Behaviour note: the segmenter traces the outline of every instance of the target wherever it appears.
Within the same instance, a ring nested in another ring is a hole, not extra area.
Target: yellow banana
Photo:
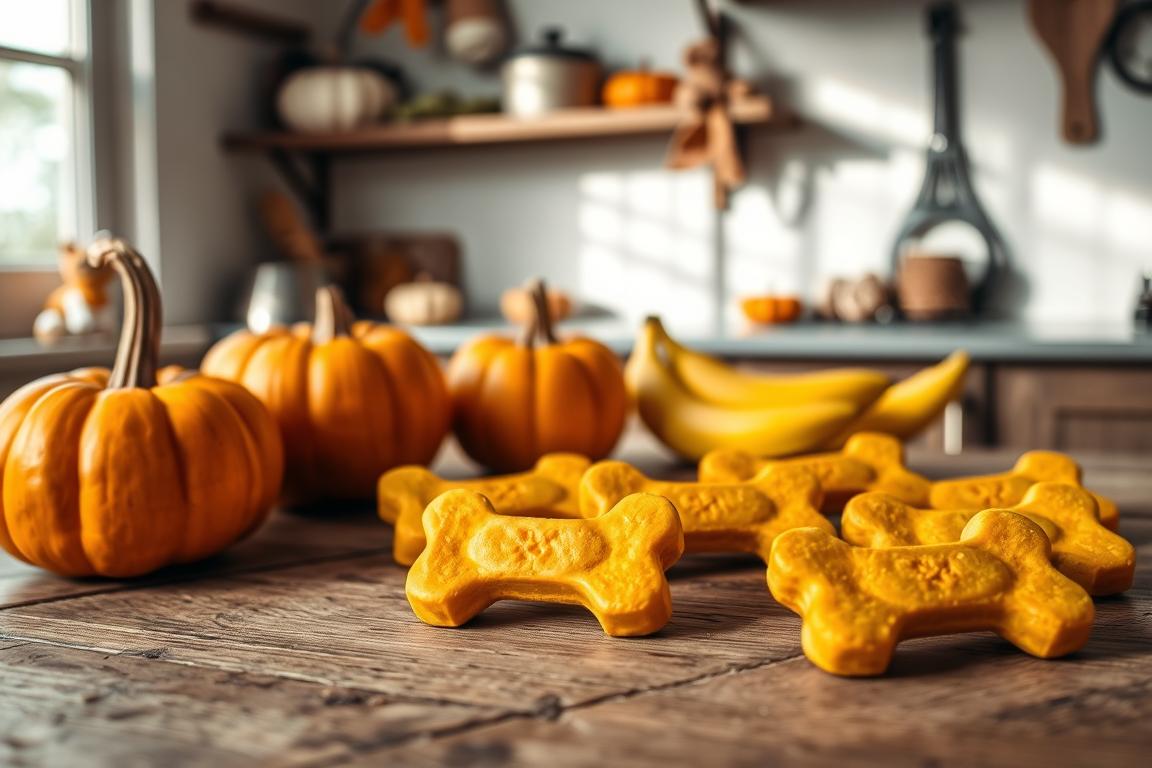
[[[772,407],[740,408],[707,402],[685,389],[659,355],[659,322],[652,317],[645,323],[626,367],[626,378],[636,401],[641,419],[664,444],[685,458],[697,460],[710,450],[722,447],[736,448],[762,456],[779,456],[810,451],[825,442],[844,428],[859,411],[853,403],[835,400],[780,408]]]
[[[970,360],[966,351],[958,350],[936,365],[924,369],[893,385],[874,403],[825,446],[830,449],[839,449],[852,434],[859,432],[883,432],[905,439],[919,432],[941,414],[948,403],[958,397],[963,388]]]
[[[670,367],[686,388],[698,397],[722,405],[755,407],[783,407],[832,400],[847,401],[862,409],[874,402],[891,384],[889,377],[879,371],[857,368],[850,368],[786,375],[749,374],[738,370],[715,358],[684,347],[669,336],[657,319],[654,325],[666,349]]]

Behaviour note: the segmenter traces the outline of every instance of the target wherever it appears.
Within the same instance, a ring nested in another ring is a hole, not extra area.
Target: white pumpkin
[[[462,315],[463,301],[460,290],[452,284],[433,281],[427,274],[420,274],[415,281],[398,285],[392,288],[385,297],[384,308],[390,321],[408,325],[435,325],[452,323]]]
[[[395,88],[389,80],[376,71],[364,67],[322,66],[302,69],[294,73],[282,84],[278,96],[278,112],[283,122],[291,129],[304,132],[316,132],[349,130],[374,121],[395,103],[397,96]]]

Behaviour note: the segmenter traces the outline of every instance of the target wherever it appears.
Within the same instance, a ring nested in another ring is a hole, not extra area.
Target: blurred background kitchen
[[[165,358],[193,365],[213,339],[236,327],[309,319],[311,289],[329,277],[341,282],[359,314],[404,322],[435,352],[446,356],[480,329],[507,325],[526,311],[517,287],[534,274],[546,278],[569,317],[561,328],[592,334],[626,355],[640,320],[651,313],[696,347],[764,371],[865,364],[902,376],[963,346],[974,357],[965,396],[923,440],[951,452],[975,445],[1152,453],[1152,340],[1145,331],[1152,299],[1152,3],[1104,0],[967,0],[946,5],[913,0],[584,0],[35,0],[0,0],[0,393],[61,367],[106,363],[114,336],[116,296],[101,309],[104,285],[74,264],[60,244],[106,228],[129,237],[150,260],[165,293]]]

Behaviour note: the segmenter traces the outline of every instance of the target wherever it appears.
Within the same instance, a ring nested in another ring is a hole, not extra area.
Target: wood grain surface
[[[815,669],[800,653],[799,620],[770,598],[758,560],[712,556],[687,558],[670,571],[675,614],[665,630],[649,638],[610,639],[580,607],[499,603],[459,630],[427,627],[414,618],[403,594],[404,571],[390,560],[390,531],[367,509],[313,510],[307,515],[278,513],[256,537],[213,561],[130,582],[63,580],[6,560],[0,567],[0,765],[122,766],[341,765],[1045,765],[1142,764],[1152,745],[1152,472],[1146,460],[1082,456],[1087,485],[1121,503],[1121,532],[1139,548],[1136,586],[1124,595],[1097,601],[1097,624],[1086,650],[1060,661],[1034,660],[988,632],[902,643],[889,674],[874,680],[841,680]],[[1015,461],[1014,453],[979,453],[953,457],[913,454],[910,464],[931,476],[1003,471]],[[653,477],[688,478],[692,468],[670,462],[653,444],[631,435],[620,453]],[[438,468],[457,475],[469,470],[450,449]]]

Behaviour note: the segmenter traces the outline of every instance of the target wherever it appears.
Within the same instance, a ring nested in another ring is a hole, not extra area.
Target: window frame
[[[71,49],[63,54],[51,54],[0,45],[0,61],[48,66],[64,70],[69,77],[71,86],[72,159],[75,188],[72,203],[75,216],[76,237],[81,238],[95,231],[98,215],[95,191],[97,187],[96,159],[97,153],[95,123],[96,100],[94,96],[92,0],[69,0],[72,31]],[[56,263],[0,263],[0,273],[57,272]]]

